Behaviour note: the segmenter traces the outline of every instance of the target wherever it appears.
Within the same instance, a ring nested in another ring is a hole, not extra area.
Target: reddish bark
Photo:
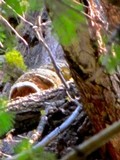
[[[79,39],[68,46],[63,46],[67,61],[68,61],[72,75],[79,89],[81,96],[81,100],[86,111],[93,125],[94,131],[96,133],[103,129],[107,127],[120,118],[120,94],[119,75],[120,77],[119,71],[115,74],[111,75],[106,72],[104,68],[100,65],[99,60],[99,55],[104,53],[101,49],[103,46],[98,39],[101,35],[101,30],[105,28],[102,21],[100,21],[101,15],[98,15],[96,6],[95,2],[92,0],[89,3],[89,8],[88,13],[91,17],[91,11],[95,15],[91,18],[95,20],[91,21],[89,18],[89,25],[81,24],[78,32],[77,32]],[[120,135],[115,136],[109,143],[104,146],[102,152],[104,159],[108,158],[114,160],[120,160]],[[113,6],[111,5],[107,5],[105,1],[102,1],[103,6],[101,6],[104,12],[110,23],[110,29],[111,29],[118,24],[118,20],[120,16],[118,16],[120,12],[117,12],[116,7],[108,8]],[[111,20],[108,14],[106,8],[111,9]],[[98,46],[97,51],[94,45],[94,41],[98,42]],[[88,31],[88,27],[90,29],[92,34]],[[96,22],[99,20],[101,24]],[[114,13],[118,13],[117,15]]]

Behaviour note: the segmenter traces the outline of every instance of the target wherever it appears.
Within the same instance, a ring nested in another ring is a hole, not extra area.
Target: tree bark
[[[63,50],[64,48],[65,55],[70,67],[71,73],[77,85],[80,92],[81,98],[81,100],[86,111],[93,125],[94,131],[94,133],[96,133],[112,124],[113,122],[117,121],[120,117],[120,85],[119,78],[120,74],[119,70],[116,74],[111,75],[104,70],[106,69],[102,67],[99,62],[100,50],[99,46],[98,48],[94,47],[94,41],[95,40],[97,43],[97,37],[96,39],[92,40],[89,30],[91,30],[92,35],[96,34],[95,38],[97,35],[97,28],[101,26],[96,26],[96,28],[91,25],[91,19],[88,19],[89,23],[87,24],[80,24],[80,26],[78,30],[77,31],[77,35],[79,38],[68,46],[63,46]],[[107,159],[118,160],[120,159],[120,133],[102,148],[102,153],[103,159]],[[90,8],[94,7],[94,3],[93,0],[89,1]],[[106,6],[103,6],[104,10]],[[112,15],[113,18],[116,15]],[[90,11],[87,13],[90,14]],[[113,28],[112,24],[110,24],[112,27]]]

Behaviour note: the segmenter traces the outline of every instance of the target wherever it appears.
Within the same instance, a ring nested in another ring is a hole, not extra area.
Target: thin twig
[[[60,67],[58,67],[53,55],[52,56],[52,52],[44,40],[43,35],[42,37],[41,23],[41,18],[42,17],[38,16],[38,26],[39,27],[35,26],[33,28],[35,31],[38,38],[39,42],[43,44],[46,49],[47,50],[52,62],[54,67],[56,71],[56,72],[61,80],[61,81],[65,87],[67,91],[68,90],[69,92],[69,88],[59,68]]]
[[[0,40],[0,47],[3,48],[4,48],[4,46]]]
[[[5,5],[6,3],[6,6],[12,10],[22,21],[28,24],[32,27],[34,27],[34,24],[31,22],[27,20],[22,16],[19,14],[9,5],[3,0],[1,0]],[[51,23],[51,21],[47,21],[49,22],[44,22],[43,21],[42,26],[50,25]]]
[[[2,152],[1,150],[0,153],[0,157],[4,157],[2,156],[9,158],[13,157],[12,156]]]
[[[64,122],[58,127],[54,130],[41,141],[36,145],[33,147],[34,149],[39,147],[42,146],[46,146],[48,144],[61,133],[67,128],[69,128],[67,127],[71,125],[71,124],[79,114],[82,109],[82,107],[80,104],[75,110],[65,122]]]
[[[47,116],[42,116],[37,128],[36,132],[32,135],[29,141],[31,141],[29,142],[33,144],[34,143],[39,139],[40,139],[41,136],[43,132],[45,126],[47,122]]]
[[[26,40],[22,38],[18,33],[11,25],[1,14],[0,16],[0,20],[1,20],[14,32],[16,36],[22,40],[27,47],[28,45],[29,44],[25,41]]]
[[[34,26],[31,22],[27,21],[24,17],[19,14],[9,5],[3,0],[1,0],[5,5],[6,3],[6,6],[12,10],[20,19],[27,23],[31,26]]]

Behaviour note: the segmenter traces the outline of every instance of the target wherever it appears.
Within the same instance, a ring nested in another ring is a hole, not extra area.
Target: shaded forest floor
[[[81,108],[81,110],[79,114],[75,119],[73,123],[66,129],[61,133],[59,133],[57,137],[51,141],[50,141],[48,145],[45,146],[45,150],[48,151],[55,153],[56,157],[59,159],[61,158],[73,149],[75,149],[75,146],[78,145],[84,141],[92,136],[92,126],[83,108]],[[42,134],[40,137],[34,144],[35,145],[56,128],[60,126],[73,112],[76,108],[77,107],[74,103],[74,102],[67,100],[67,98],[66,93],[58,91],[60,90],[58,88],[57,94],[53,96],[53,98],[48,97],[45,103],[49,103],[49,107],[47,109],[47,115],[46,113],[47,120],[45,123],[44,130],[43,128]],[[36,132],[37,128],[37,125],[33,126],[32,127],[32,131],[29,131],[29,127],[26,132],[21,134],[22,129],[24,121],[22,121],[22,123],[17,119],[18,120],[15,125],[15,133],[14,131],[7,135],[6,138],[1,139],[0,147],[1,155],[1,159],[10,155],[14,155],[15,154],[14,150],[21,141],[21,140],[26,139],[26,138],[31,139]],[[89,156],[87,159],[92,160],[99,160],[100,158],[98,152],[96,152]],[[73,82],[71,85],[74,89],[73,91],[76,95],[78,97],[79,95]],[[30,123],[29,120],[24,124]],[[55,102],[56,106],[52,104]],[[19,103],[23,103],[24,105],[24,101]],[[22,125],[18,124],[21,123]],[[17,113],[16,116],[17,118]]]

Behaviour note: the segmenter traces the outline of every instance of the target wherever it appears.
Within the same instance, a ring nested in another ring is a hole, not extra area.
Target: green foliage
[[[16,47],[17,43],[15,35],[11,34],[11,33],[6,31],[6,38],[3,44],[4,44],[5,51],[4,53],[5,55],[5,52],[9,51],[13,49],[15,45]],[[9,37],[9,38],[8,39],[8,37]]]
[[[100,61],[102,65],[106,67],[107,72],[111,74],[114,73],[117,66],[120,65],[120,46],[116,44],[114,44],[114,45],[111,52],[113,52],[106,55],[102,55],[100,58]]]
[[[29,3],[28,0],[22,0],[20,3],[20,5],[22,9],[23,12],[26,12],[27,11],[29,7]]]
[[[14,8],[15,12],[21,15],[25,12],[29,10],[32,11],[39,10],[40,12],[40,9],[43,5],[43,0],[33,0],[35,1],[31,0],[6,0],[7,5],[9,5],[13,10]]]
[[[118,42],[120,42],[120,38],[118,33],[114,38],[109,37],[106,35],[103,36],[102,39],[105,45],[107,45],[107,47],[106,47],[108,50],[106,55],[101,55],[99,61],[100,59],[100,63],[105,67],[107,72],[111,74],[113,74],[115,71],[118,65],[119,67],[120,63],[120,47],[119,43],[115,43]],[[111,41],[108,39],[113,39],[114,41],[110,43],[109,41]]]
[[[50,15],[51,15],[54,28],[58,36],[61,43],[65,45],[69,45],[73,40],[77,38],[77,30],[80,26],[80,24],[85,22],[85,19],[82,13],[83,9],[84,8],[80,5],[75,5],[75,2],[73,7],[73,1],[71,1],[69,0],[69,3],[64,0],[65,1],[61,0],[61,1],[52,0],[52,3],[50,0],[46,0],[46,4],[47,6],[50,10]]]
[[[16,44],[16,40],[15,35],[12,34],[11,31],[2,24],[0,26],[0,42],[2,42],[2,43],[4,47],[5,48],[1,48],[0,46],[0,54],[4,55],[3,54],[7,51],[5,50],[11,50]]]
[[[22,70],[26,70],[26,66],[24,62],[23,56],[21,55],[19,51],[15,50],[14,50],[7,52],[5,55],[5,59],[7,64],[14,68],[15,67],[16,67]]]
[[[0,8],[0,12],[2,16],[8,20],[10,16],[11,17],[15,17],[17,20],[18,16],[17,14],[23,15],[23,14],[28,11],[39,10],[40,12],[40,9],[43,5],[43,0],[33,0],[35,1],[29,0],[6,0],[5,3],[1,3]],[[7,27],[1,23],[0,28],[0,42],[2,42],[2,43],[4,47],[5,48],[0,48],[0,54],[4,54],[6,50],[11,50],[16,45],[15,36],[11,31],[9,27]]]
[[[31,144],[28,139],[25,139],[23,140],[15,146],[14,151],[15,149],[15,153],[19,153],[26,150],[31,149]]]
[[[43,0],[33,0],[35,1],[31,0],[6,0],[6,2],[5,0],[6,4],[2,4],[2,8],[3,10],[6,14],[7,15],[9,16],[10,15],[6,13],[8,13],[16,15],[15,13],[22,15],[24,13],[29,10],[29,11],[33,11],[38,10],[40,11],[40,9],[43,5]],[[8,8],[10,7],[13,9]],[[9,12],[11,11],[12,13]]]
[[[18,14],[22,14],[25,10],[23,9],[25,9],[23,5],[21,5],[22,1],[23,0],[6,0],[6,3],[14,9]]]
[[[28,0],[29,5],[28,10],[32,11],[30,10],[34,11],[38,11],[36,10],[40,11],[43,6],[43,0],[33,0],[35,1],[31,0]]]
[[[25,139],[23,140],[14,147],[15,153],[19,154],[18,158],[15,160],[55,160],[55,155],[51,153],[47,152],[45,152],[43,148],[40,148],[42,147],[36,149],[32,149],[32,145],[29,141],[28,139]]]
[[[0,101],[0,136],[1,136],[11,129],[12,129],[14,122],[14,115],[11,113],[5,112],[5,110],[7,102],[5,99],[1,98]]]
[[[47,152],[44,151],[44,148],[41,147],[32,151],[33,153],[34,158],[30,160],[56,160],[55,155],[53,153]]]
[[[2,26],[0,26],[0,42],[2,42],[3,43],[6,38],[5,31],[4,27]]]
[[[27,142],[27,143],[22,141],[20,144],[22,146],[23,150],[20,150],[20,154],[18,154],[16,160],[56,160],[55,155],[54,154],[49,152],[45,152],[43,148],[41,147],[36,149],[32,149],[29,144],[29,142]]]

